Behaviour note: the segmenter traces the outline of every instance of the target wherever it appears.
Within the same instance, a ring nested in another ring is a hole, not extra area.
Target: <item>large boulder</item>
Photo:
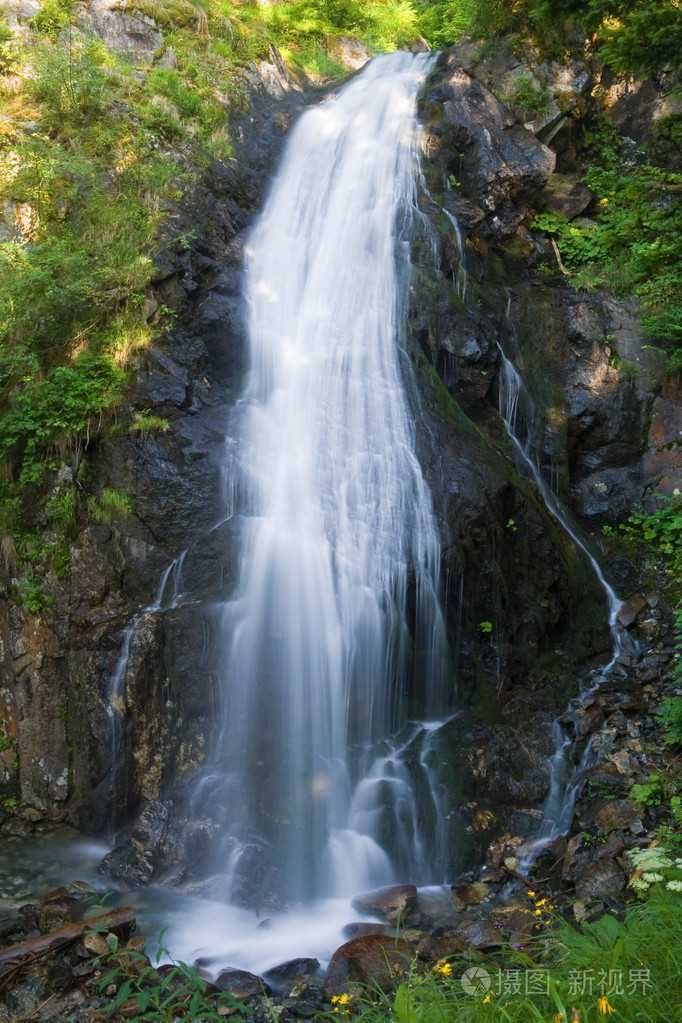
[[[378,935],[369,935],[350,940],[336,950],[329,964],[325,979],[325,991],[328,997],[346,992],[350,984],[357,983],[370,987],[380,987],[385,990],[395,986],[409,971],[415,956],[415,949],[412,944],[400,938]]]

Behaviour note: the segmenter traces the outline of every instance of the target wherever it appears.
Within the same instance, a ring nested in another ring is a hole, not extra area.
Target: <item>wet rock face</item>
[[[555,278],[534,272],[539,260],[555,260],[531,225],[538,211],[560,211],[570,219],[587,211],[592,197],[580,183],[571,136],[587,102],[591,78],[584,67],[527,66],[507,53],[495,59],[482,56],[479,45],[463,43],[441,57],[423,93],[420,110],[425,128],[423,167],[427,188],[420,205],[432,226],[437,250],[417,242],[410,314],[412,356],[431,434],[421,453],[441,528],[448,623],[458,655],[459,696],[471,705],[456,746],[463,754],[464,810],[474,850],[504,828],[519,835],[533,835],[546,791],[550,724],[575,692],[577,674],[569,667],[595,653],[609,660],[605,599],[586,560],[546,512],[537,492],[515,460],[498,409],[502,381],[498,344],[514,363],[526,383],[533,409],[520,413],[520,425],[546,480],[553,480],[566,507],[586,523],[620,520],[654,491],[673,492],[680,459],[669,455],[677,419],[673,389],[665,384],[659,357],[645,346],[634,303],[571,290],[558,270]],[[506,99],[517,76],[530,71],[562,113],[552,126],[527,123]],[[584,739],[604,724],[604,708],[597,704],[576,711],[573,728]],[[613,565],[613,579],[620,595],[627,596],[637,584],[628,565]]]

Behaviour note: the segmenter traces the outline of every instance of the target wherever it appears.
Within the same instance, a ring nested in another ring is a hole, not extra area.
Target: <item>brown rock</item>
[[[618,613],[618,621],[623,627],[628,628],[634,623],[640,613],[647,605],[647,600],[643,595],[639,594],[630,598],[624,602]]]
[[[583,738],[597,730],[603,722],[604,716],[602,709],[596,704],[577,714],[575,725],[576,734],[577,738]]]
[[[463,939],[470,946],[477,949],[497,948],[502,942],[500,933],[495,927],[490,919],[482,918],[466,921],[457,927],[456,934]]]
[[[605,801],[595,814],[595,823],[602,832],[609,832],[621,828],[626,828],[641,817],[641,808],[631,800],[627,799]]]
[[[352,906],[356,911],[379,917],[394,925],[402,920],[415,908],[417,900],[417,888],[413,885],[397,885],[378,889],[358,896],[352,900]]]
[[[468,946],[466,940],[456,933],[446,935],[428,935],[421,939],[417,947],[417,953],[420,958],[429,962],[447,958],[462,953]]]
[[[527,903],[523,902],[512,902],[495,908],[491,914],[491,921],[497,929],[508,932],[517,936],[526,935],[532,931],[534,923],[533,915]]]
[[[468,906],[478,905],[488,897],[489,893],[489,888],[485,883],[479,882],[474,883],[454,886],[452,890],[453,894],[453,900],[456,907],[458,903]]]
[[[366,985],[377,985],[384,989],[394,986],[408,972],[415,957],[415,948],[403,939],[379,935],[369,935],[353,939],[338,948],[331,959],[325,979],[325,993],[329,996],[342,993],[354,982]]]
[[[221,991],[229,993],[236,999],[243,1001],[267,993],[267,987],[259,977],[244,970],[229,969],[220,973],[214,984]]]
[[[554,173],[550,177],[547,183],[544,196],[547,209],[562,214],[570,221],[585,211],[594,197],[592,192],[580,181],[576,177]]]
[[[626,876],[617,864],[611,860],[601,860],[588,867],[576,880],[576,895],[578,900],[584,903],[588,903],[593,900],[615,899],[622,894],[626,884]]]

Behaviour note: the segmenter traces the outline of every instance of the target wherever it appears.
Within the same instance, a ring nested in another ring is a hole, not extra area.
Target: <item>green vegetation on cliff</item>
[[[87,6],[67,0],[47,0],[18,34],[0,15],[0,459],[4,479],[1,516],[6,550],[23,550],[18,500],[42,485],[68,455],[77,469],[83,449],[105,426],[125,395],[129,369],[168,320],[168,311],[148,301],[160,233],[173,243],[173,211],[212,160],[230,158],[230,117],[245,106],[245,70],[258,59],[275,60],[275,46],[293,71],[316,81],[343,74],[342,40],[349,36],[376,50],[390,50],[424,38],[434,46],[446,46],[467,32],[488,37],[504,32],[513,46],[529,40],[541,54],[561,56],[588,45],[617,72],[663,73],[678,67],[680,22],[678,0],[514,0],[298,0],[263,5],[222,0],[126,0],[120,10],[149,17],[150,44],[143,54],[120,54],[94,33]],[[680,118],[662,120],[646,153],[629,159],[614,131],[592,126],[583,141],[593,163],[585,178],[598,197],[590,222],[570,224],[553,214],[535,222],[556,241],[564,266],[576,286],[604,287],[640,297],[650,342],[667,350],[674,371],[682,366],[681,176],[675,163],[680,141]],[[521,96],[501,97],[522,105],[542,100],[520,82]],[[144,421],[135,419],[133,429],[145,434]]]

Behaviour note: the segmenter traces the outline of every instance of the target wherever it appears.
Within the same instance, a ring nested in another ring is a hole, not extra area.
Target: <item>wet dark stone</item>
[[[228,969],[221,972],[215,982],[215,986],[221,991],[229,993],[238,1000],[247,1000],[269,992],[269,986],[259,977],[246,971],[237,969]]]
[[[294,984],[302,979],[317,975],[320,969],[320,962],[315,958],[305,958],[301,957],[285,962],[267,971],[264,975],[264,980],[275,990],[290,990]]]

